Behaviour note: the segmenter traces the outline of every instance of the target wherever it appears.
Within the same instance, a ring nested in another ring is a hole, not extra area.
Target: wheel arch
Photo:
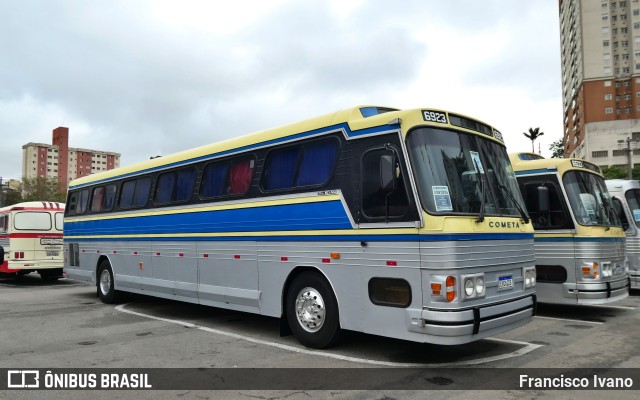
[[[285,280],[282,289],[280,300],[281,309],[280,310],[281,314],[280,321],[286,321],[286,296],[290,286],[294,279],[303,273],[308,272],[317,273],[326,280],[330,287],[336,300],[338,306],[338,310],[340,310],[340,299],[331,280],[324,271],[316,266],[310,265],[299,265],[292,269]]]
[[[100,277],[99,276],[99,272],[100,266],[105,259],[109,264],[111,268],[113,274],[114,288],[116,287],[115,270],[114,272],[113,264],[110,259],[107,255],[101,255],[97,260],[94,272],[95,276],[95,282],[96,286],[98,286]]]

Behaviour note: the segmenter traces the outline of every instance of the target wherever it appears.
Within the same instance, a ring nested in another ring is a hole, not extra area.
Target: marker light
[[[433,295],[441,296],[442,284],[440,283],[431,283],[432,296]]]
[[[452,276],[448,276],[446,279],[446,297],[447,301],[451,302],[455,299],[456,295],[456,287],[455,289],[456,282],[456,278]]]
[[[593,261],[595,262],[583,262],[582,265],[581,269],[583,277],[583,278],[592,279],[597,279],[600,275],[600,267],[598,263],[599,262]]]

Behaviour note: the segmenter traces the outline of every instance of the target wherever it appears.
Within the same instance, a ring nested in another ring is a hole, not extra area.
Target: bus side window
[[[155,202],[159,204],[177,202],[184,202],[191,199],[195,182],[196,174],[195,168],[182,169],[184,170],[167,172],[162,174],[158,177]]]
[[[207,165],[204,170],[201,187],[201,194],[203,198],[208,198],[225,196],[230,195],[240,195],[244,194],[249,190],[253,173],[255,162],[253,157],[244,157],[242,158],[215,162]]]
[[[333,138],[318,140],[291,147],[273,150],[267,155],[262,182],[262,188],[266,191],[297,188],[313,186],[323,186],[330,181],[337,159],[339,141]]]
[[[81,214],[85,213],[86,210],[88,205],[89,195],[89,191],[90,190],[87,189],[80,191],[76,210],[76,214]]]
[[[3,215],[1,216],[0,217],[0,232],[5,233],[7,232],[8,226],[8,215]]]
[[[91,205],[91,211],[94,212],[107,211],[112,210],[115,198],[116,186],[114,185],[108,185],[94,188],[92,200]]]
[[[362,211],[364,215],[369,218],[376,219],[387,217],[400,217],[405,216],[409,209],[409,201],[400,166],[394,151],[386,148],[380,148],[367,151],[362,158],[361,170],[362,178]],[[381,186],[381,161],[383,156],[390,156],[394,163],[392,166],[395,177],[395,181],[391,192],[386,191]]]
[[[538,179],[525,177],[518,179],[521,192],[525,201],[525,205],[531,217],[534,229],[548,230],[549,229],[573,229],[573,224],[569,216],[568,212],[563,205],[564,201],[559,188],[553,181],[546,181]],[[545,187],[548,191],[548,210],[541,212],[539,203],[539,186]]]
[[[122,184],[121,192],[119,202],[119,207],[122,209],[129,209],[135,207],[142,207],[146,205],[149,197],[151,182],[151,178],[147,177],[144,177],[133,180],[127,181]]]

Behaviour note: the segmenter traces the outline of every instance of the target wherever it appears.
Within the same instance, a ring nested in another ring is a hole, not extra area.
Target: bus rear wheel
[[[108,260],[103,260],[100,264],[98,271],[97,281],[97,289],[98,295],[102,302],[107,304],[111,304],[117,302],[119,297],[119,292],[115,290],[114,281],[114,275],[112,269]]]
[[[289,325],[296,339],[302,344],[308,347],[319,349],[328,347],[335,343],[339,337],[340,333],[338,308],[336,299],[332,289],[326,279],[317,273],[305,272],[295,278],[288,289],[286,297],[286,314]]]

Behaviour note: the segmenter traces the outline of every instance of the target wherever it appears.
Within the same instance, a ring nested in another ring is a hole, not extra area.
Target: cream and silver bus
[[[625,236],[599,168],[585,160],[569,159],[545,159],[534,153],[517,153],[510,156],[520,188],[535,229],[535,248],[538,301],[547,303],[568,304],[599,304],[613,302],[627,297],[629,288],[628,265],[625,255]]]
[[[0,277],[10,277],[37,272],[44,281],[54,281],[63,276],[63,219],[65,204],[54,202],[24,202],[0,209]]]
[[[629,274],[632,288],[640,288],[640,183],[636,180],[630,180],[614,179],[605,181],[608,189],[612,197],[614,208],[616,209],[626,235],[626,251],[629,264]]]
[[[283,332],[290,328],[303,345],[319,348],[332,344],[342,329],[422,342],[457,345],[508,331],[529,322],[535,310],[535,281],[533,233],[500,133],[487,124],[462,115],[434,109],[400,110],[374,106],[363,106],[153,159],[70,182],[65,220],[65,269],[69,277],[96,286],[99,295],[106,304],[116,300],[120,292],[132,292],[281,318]]]

